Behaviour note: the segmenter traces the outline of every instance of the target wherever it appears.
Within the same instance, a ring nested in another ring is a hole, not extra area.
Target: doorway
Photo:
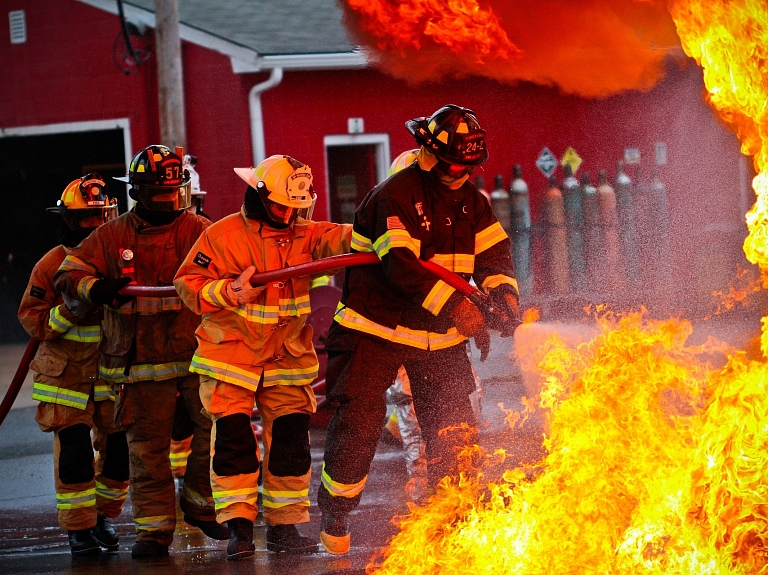
[[[24,341],[27,337],[16,320],[16,313],[33,267],[45,253],[60,243],[61,219],[57,214],[46,213],[46,208],[55,206],[66,186],[73,180],[92,171],[98,171],[107,181],[110,196],[117,198],[120,214],[127,209],[125,185],[111,179],[126,174],[126,159],[130,150],[126,149],[126,132],[112,122],[108,129],[97,129],[86,131],[63,131],[45,132],[44,127],[18,128],[0,133],[0,179],[4,200],[0,215],[0,343]]]
[[[331,222],[352,223],[357,206],[373,187],[386,178],[390,160],[389,153],[389,140],[387,134],[358,134],[354,135],[325,136],[329,214]]]

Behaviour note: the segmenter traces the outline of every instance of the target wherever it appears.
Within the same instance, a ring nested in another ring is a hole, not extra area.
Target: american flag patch
[[[387,229],[401,229],[406,230],[405,225],[403,224],[398,216],[391,216],[387,218]]]

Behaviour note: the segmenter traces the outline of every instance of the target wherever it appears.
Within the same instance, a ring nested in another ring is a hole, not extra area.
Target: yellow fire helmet
[[[415,161],[419,152],[418,148],[415,149],[407,150],[399,154],[391,163],[388,174],[390,176],[407,167]]]
[[[311,170],[308,166],[289,156],[279,155],[273,155],[263,161],[256,168],[234,168],[235,173],[250,186],[257,191],[269,218],[274,222],[280,224],[290,224],[299,216],[309,220],[316,198],[312,184],[312,175]]]
[[[59,213],[70,228],[76,231],[89,231],[118,216],[118,207],[116,198],[110,199],[107,195],[107,185],[104,179],[96,172],[91,172],[82,177],[71,182],[65,189],[56,207],[48,208],[47,211]]]

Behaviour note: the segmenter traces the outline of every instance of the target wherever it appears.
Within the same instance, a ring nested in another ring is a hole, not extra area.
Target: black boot
[[[191,526],[196,527],[203,531],[204,534],[209,537],[216,540],[226,540],[230,538],[230,532],[227,527],[213,520],[208,520],[208,521],[196,519],[189,517],[185,514],[184,517],[184,521]]]
[[[168,547],[152,540],[143,540],[141,541],[137,541],[132,545],[131,552],[132,558],[164,557],[168,555]]]
[[[253,522],[243,518],[235,518],[227,521],[230,536],[227,548],[227,560],[235,560],[249,557],[253,555],[255,551],[255,545],[253,541]]]
[[[316,543],[305,537],[301,536],[294,525],[282,524],[284,525],[268,526],[266,536],[268,551],[297,554],[308,553],[314,553],[318,551],[318,547]]]
[[[119,537],[116,531],[109,521],[104,517],[100,515],[97,518],[97,524],[92,530],[92,536],[101,546],[110,552],[117,552],[119,549]]]
[[[80,530],[68,530],[68,538],[72,556],[94,556],[101,554],[101,547],[98,541],[92,536],[92,529],[84,529]]]

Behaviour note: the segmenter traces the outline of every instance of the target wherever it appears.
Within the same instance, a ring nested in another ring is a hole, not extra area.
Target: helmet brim
[[[125,183],[129,183],[130,182],[129,177],[127,174],[126,176],[118,177],[113,177],[114,180],[120,181]]]

